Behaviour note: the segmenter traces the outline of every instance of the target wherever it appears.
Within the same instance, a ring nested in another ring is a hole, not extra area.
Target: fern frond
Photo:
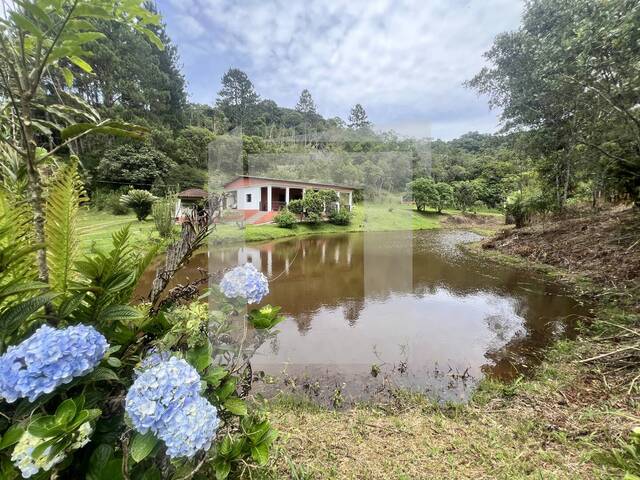
[[[79,239],[77,231],[78,214],[80,203],[86,200],[84,188],[77,169],[77,159],[70,164],[61,166],[57,171],[49,187],[46,208],[46,222],[45,229],[47,241],[47,261],[49,269],[50,284],[55,291],[66,292],[73,277],[73,266],[79,254]]]

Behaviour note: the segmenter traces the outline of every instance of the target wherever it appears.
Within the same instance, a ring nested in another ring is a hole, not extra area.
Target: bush
[[[297,219],[295,215],[287,209],[284,209],[277,214],[274,218],[275,223],[282,228],[294,228],[297,222]]]
[[[329,220],[331,224],[345,226],[350,224],[352,216],[350,212],[345,209],[340,209],[342,210],[337,210],[331,213]]]
[[[305,192],[303,200],[304,209],[308,217],[314,214],[320,217],[324,211],[324,200],[323,195],[317,192],[310,190]]]
[[[162,238],[170,238],[173,234],[175,223],[175,218],[176,200],[174,196],[167,196],[152,204],[152,214],[156,229]]]
[[[288,205],[287,207],[289,211],[293,213],[298,215],[302,215],[304,211],[304,205],[303,200],[297,199],[295,200],[291,200]]]
[[[551,201],[545,197],[541,190],[533,188],[512,194],[507,199],[505,206],[505,212],[507,223],[515,223],[516,228],[521,228],[530,223],[532,217],[536,214],[543,214],[549,212]]]
[[[309,213],[308,212],[306,219],[309,224],[316,225],[320,224],[323,220],[322,216],[320,214],[313,212]]]
[[[152,184],[159,178],[166,178],[169,172],[175,165],[165,154],[145,144],[125,144],[106,151],[101,159],[96,172],[96,179],[107,183],[111,182],[131,185],[138,188]]]
[[[145,219],[151,212],[153,203],[156,201],[156,197],[146,190],[141,190],[133,189],[121,197],[120,202],[124,205],[133,209],[138,220],[141,221]]]
[[[108,206],[110,212],[115,215],[126,215],[130,213],[130,208],[121,202],[121,195],[116,192],[113,192],[109,199]]]

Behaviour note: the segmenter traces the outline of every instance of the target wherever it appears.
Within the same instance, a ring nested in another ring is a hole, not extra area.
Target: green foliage
[[[222,79],[222,88],[218,94],[217,106],[224,112],[224,114],[231,122],[231,127],[242,127],[247,121],[253,110],[257,105],[259,98],[252,83],[244,72],[235,68],[230,68],[224,75]]]
[[[334,210],[329,216],[329,222],[335,225],[340,225],[345,226],[350,224],[352,217],[351,213],[344,208],[338,210]]]
[[[475,187],[473,183],[469,181],[461,181],[453,184],[455,204],[461,210],[465,212],[471,208],[477,200],[477,192]]]
[[[152,211],[152,207],[157,198],[150,193],[149,191],[133,189],[126,194],[121,196],[120,202],[124,205],[132,209],[136,214],[136,216],[139,221],[143,221]]]
[[[603,463],[620,469],[625,473],[624,480],[636,480],[640,479],[640,427],[635,427],[631,432],[628,441],[620,440],[618,447],[597,456],[597,460]]]
[[[174,163],[163,153],[149,146],[142,144],[126,144],[106,151],[101,159],[97,169],[97,179],[105,184],[122,185],[131,185],[137,188],[152,186],[157,179],[167,177],[168,173],[174,168]]]
[[[435,183],[431,178],[425,177],[423,178],[419,178],[409,183],[408,186],[418,211],[424,211],[426,206],[435,206],[438,202],[438,192],[436,188]]]
[[[51,286],[59,292],[66,292],[73,278],[73,265],[78,258],[79,252],[79,240],[77,232],[77,219],[80,203],[87,200],[83,185],[78,174],[76,158],[70,164],[59,167],[48,189],[46,208],[46,220],[45,229],[47,241],[47,261],[49,269],[49,278]]]
[[[160,236],[164,238],[169,238],[173,235],[175,224],[176,200],[176,196],[170,195],[154,202],[152,206],[152,213],[155,226]]]
[[[324,194],[311,190],[307,190],[304,195],[303,202],[304,210],[308,218],[312,215],[315,217],[320,217],[324,211],[325,207]]]
[[[294,199],[296,200],[291,200],[287,206],[288,210],[293,213],[297,215],[302,215],[304,212],[304,204],[303,200],[299,199]]]
[[[274,221],[279,227],[284,228],[294,228],[297,223],[298,219],[296,217],[292,212],[287,209],[283,209],[274,217]]]
[[[438,182],[435,186],[437,194],[437,199],[434,206],[439,214],[445,208],[450,207],[453,203],[454,198],[454,194],[453,187],[449,184],[442,182]]]
[[[176,158],[181,163],[201,169],[206,169],[208,166],[208,145],[216,139],[216,135],[208,129],[196,127],[189,127],[180,131],[176,141]]]
[[[534,188],[529,188],[522,191],[516,192],[508,197],[505,206],[505,212],[508,223],[515,223],[516,228],[521,228],[527,225],[535,214],[543,214],[549,211],[551,202],[547,197],[545,197],[541,190]]]
[[[272,328],[279,323],[284,320],[283,316],[279,314],[281,307],[274,307],[270,305],[267,305],[259,309],[255,309],[250,312],[249,319],[250,323],[257,329],[268,329]]]

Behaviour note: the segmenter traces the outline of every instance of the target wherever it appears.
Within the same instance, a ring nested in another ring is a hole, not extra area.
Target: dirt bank
[[[496,249],[503,253],[519,256],[531,261],[548,264],[575,273],[585,276],[599,283],[602,288],[611,288],[628,293],[629,297],[633,296],[638,300],[638,290],[640,286],[640,209],[613,209],[594,214],[590,213],[571,218],[559,218],[552,221],[541,222],[529,227],[518,229],[505,229],[497,235],[483,242],[483,249]]]

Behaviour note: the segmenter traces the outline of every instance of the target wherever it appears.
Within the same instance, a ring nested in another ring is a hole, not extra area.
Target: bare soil
[[[588,213],[570,218],[557,218],[520,229],[505,229],[495,236],[483,242],[483,249],[496,249],[506,254],[519,256],[531,261],[552,265],[573,273],[578,273],[600,283],[602,287],[613,288],[637,293],[640,283],[640,210],[632,208],[612,209],[597,213]]]

